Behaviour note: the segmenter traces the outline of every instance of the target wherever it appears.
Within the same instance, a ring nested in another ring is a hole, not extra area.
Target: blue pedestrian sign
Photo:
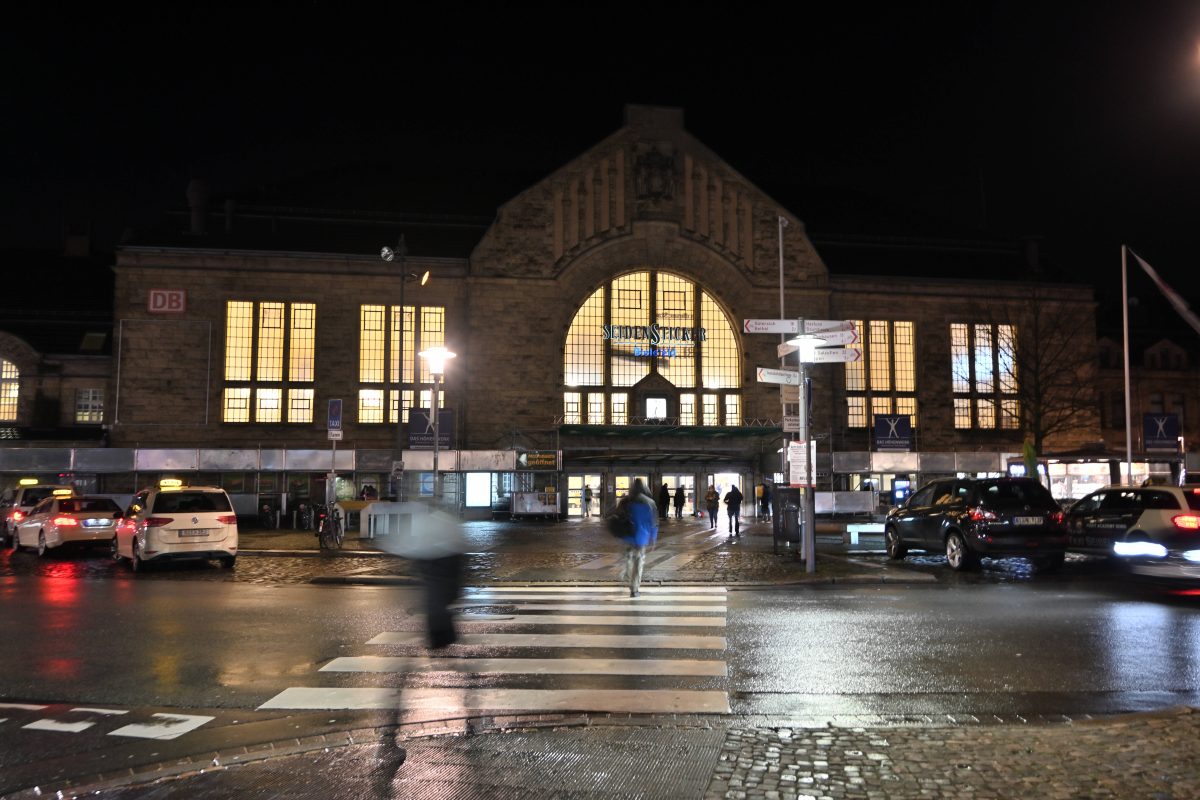
[[[1180,428],[1179,416],[1174,413],[1145,413],[1143,424],[1144,450],[1161,450],[1178,451],[1179,444]]]
[[[910,451],[912,446],[911,416],[907,415],[891,414],[875,414],[874,419],[874,435],[876,451]]]

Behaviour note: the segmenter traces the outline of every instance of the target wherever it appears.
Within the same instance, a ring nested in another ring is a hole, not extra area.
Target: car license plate
[[[1024,526],[1039,525],[1043,524],[1044,520],[1043,517],[1035,516],[1019,516],[1014,518],[1014,524]]]
[[[83,526],[91,528],[96,527],[109,527],[113,524],[112,520],[104,519],[86,519],[82,521]]]
[[[177,532],[179,537],[203,537],[209,534],[209,529],[181,529]]]

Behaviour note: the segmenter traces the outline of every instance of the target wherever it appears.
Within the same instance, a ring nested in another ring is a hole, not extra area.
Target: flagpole
[[[1126,442],[1126,480],[1130,486],[1133,482],[1132,473],[1132,442],[1131,409],[1130,364],[1130,348],[1128,311],[1129,305],[1127,279],[1127,246],[1122,244],[1121,251],[1123,323],[1124,375],[1125,418]]]

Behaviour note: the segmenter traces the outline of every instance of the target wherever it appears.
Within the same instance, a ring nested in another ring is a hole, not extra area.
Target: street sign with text
[[[846,320],[820,320],[804,319],[804,333],[811,334],[838,331],[854,330],[854,325],[852,321]]]
[[[805,363],[843,363],[860,361],[862,357],[862,352],[861,348],[817,348],[814,352],[812,360]]]
[[[794,319],[745,319],[743,326],[744,333],[771,333],[794,334],[799,332],[798,320]]]
[[[825,345],[833,346],[838,345],[849,345],[856,344],[861,340],[858,333],[855,329],[845,330],[823,331],[818,334]]]
[[[800,376],[798,371],[766,368],[757,368],[757,382],[798,386],[800,383]]]
[[[785,432],[800,432],[800,421],[799,416],[793,415],[787,415],[783,417],[782,424],[782,430]]]

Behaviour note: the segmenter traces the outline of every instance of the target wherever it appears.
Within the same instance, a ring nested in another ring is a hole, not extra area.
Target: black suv
[[[1039,570],[1055,569],[1062,564],[1067,543],[1067,533],[1062,510],[1049,491],[1036,480],[1028,478],[950,478],[931,482],[923,486],[903,503],[889,512],[885,522],[885,536],[888,555],[893,559],[903,559],[910,547],[932,551],[943,550],[952,569],[963,570],[976,566],[981,556],[1001,557],[1018,556],[1032,558]]]

